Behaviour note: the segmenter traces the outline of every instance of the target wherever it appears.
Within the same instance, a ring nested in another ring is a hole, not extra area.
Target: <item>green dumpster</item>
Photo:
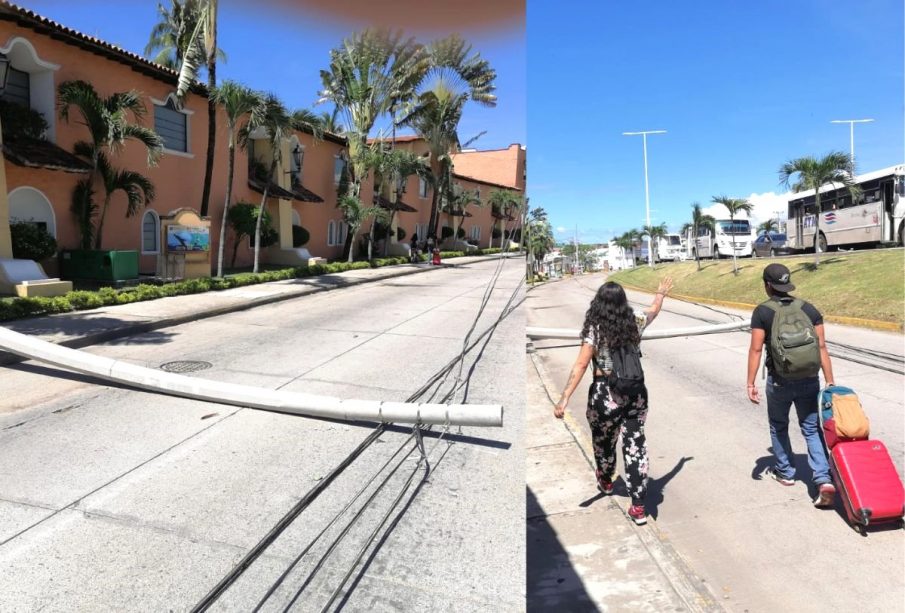
[[[139,255],[137,250],[68,250],[61,253],[61,278],[69,280],[87,280],[115,282],[135,279],[139,278]]]

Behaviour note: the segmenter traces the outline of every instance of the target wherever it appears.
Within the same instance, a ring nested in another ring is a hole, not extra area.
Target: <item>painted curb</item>
[[[902,332],[905,328],[905,324],[844,316],[830,315],[824,315],[824,319],[828,322],[867,328],[884,331]],[[689,296],[677,294],[673,294],[673,296],[684,300],[725,307],[752,310],[758,306],[753,304],[732,302],[700,297]],[[625,284],[622,284],[624,288],[640,292],[651,294],[656,293],[651,290]]]
[[[361,279],[338,277],[346,273],[330,273],[305,279],[314,279],[328,277],[344,279],[345,283],[321,287],[306,285],[295,292],[289,292],[256,298],[237,304],[214,307],[201,311],[139,323],[131,323],[124,326],[65,340],[55,344],[74,349],[79,349],[138,334],[142,334],[195,321],[219,316],[302,297],[410,275],[457,267],[466,266],[480,261],[473,261],[456,264],[444,264],[422,268],[405,268],[372,278]],[[26,358],[0,350],[0,367],[26,362]],[[245,287],[265,286],[271,283],[285,283],[285,281],[274,281]],[[89,313],[108,307],[73,312],[80,314]],[[487,257],[488,260],[499,256],[495,254]],[[64,317],[69,314],[60,314],[55,317]]]

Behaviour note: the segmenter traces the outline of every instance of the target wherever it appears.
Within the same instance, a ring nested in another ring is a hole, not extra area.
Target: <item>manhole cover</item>
[[[213,364],[203,361],[173,361],[161,365],[159,369],[173,373],[187,373],[199,371],[211,368]]]

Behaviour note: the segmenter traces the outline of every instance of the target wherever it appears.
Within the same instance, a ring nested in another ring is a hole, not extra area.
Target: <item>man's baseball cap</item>
[[[782,264],[774,263],[765,267],[763,274],[763,280],[769,284],[775,290],[786,293],[795,290],[795,286],[790,282],[791,278],[791,274],[788,268]]]

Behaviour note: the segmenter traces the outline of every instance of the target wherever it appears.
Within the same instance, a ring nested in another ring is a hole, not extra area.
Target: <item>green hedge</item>
[[[337,262],[307,267],[289,268],[258,273],[241,273],[223,278],[200,278],[162,285],[141,284],[137,286],[119,290],[107,287],[96,291],[72,291],[63,296],[0,299],[0,322],[33,316],[54,314],[157,299],[167,297],[201,293],[228,289],[261,283],[317,276],[326,274],[409,263],[406,257],[376,258],[371,262]],[[442,260],[465,256],[464,252],[441,252]],[[499,248],[480,250],[467,255],[489,255],[501,252]],[[427,255],[421,255],[422,262],[427,260]]]

